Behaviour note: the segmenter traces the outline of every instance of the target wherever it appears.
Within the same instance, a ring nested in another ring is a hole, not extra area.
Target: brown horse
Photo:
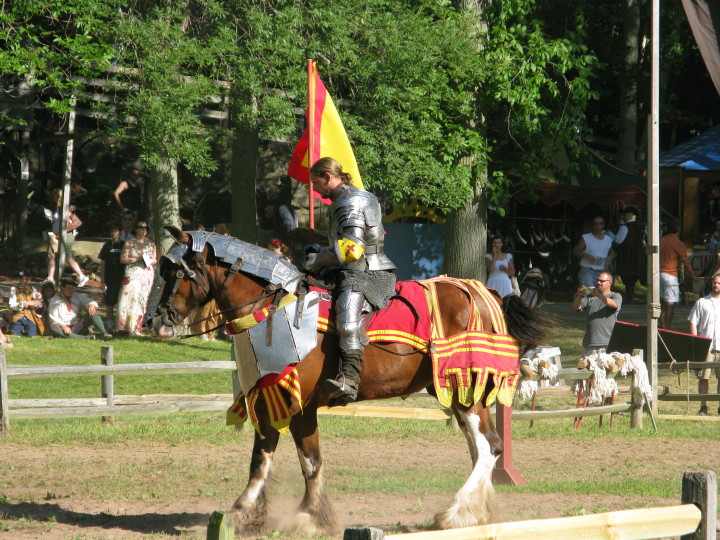
[[[174,336],[173,325],[179,325],[187,314],[211,296],[230,320],[244,316],[272,302],[267,281],[238,270],[217,256],[209,242],[194,252],[192,236],[173,227],[166,227],[181,249],[161,264],[161,274],[166,281],[160,300],[158,312],[149,322],[153,336],[160,338]],[[292,525],[293,532],[301,536],[317,537],[337,532],[337,523],[323,486],[323,462],[319,447],[317,408],[327,404],[328,396],[319,382],[335,376],[338,364],[338,344],[335,335],[319,332],[316,347],[297,366],[303,403],[302,414],[293,415],[289,427],[296,445],[305,482],[305,494]],[[494,492],[490,478],[497,457],[503,450],[502,441],[495,429],[489,408],[485,406],[487,393],[493,389],[490,382],[480,402],[468,407],[453,400],[452,409],[469,446],[473,467],[470,475],[448,510],[434,516],[438,528],[465,527],[490,521]],[[419,351],[405,344],[385,343],[380,347],[368,346],[365,351],[358,401],[406,396],[425,389],[434,394],[431,360],[427,350]],[[259,420],[253,447],[248,485],[231,508],[237,531],[248,534],[263,530],[266,519],[266,486],[280,434],[270,424],[263,400],[257,400],[256,410]],[[541,315],[517,299],[506,303],[504,312],[509,332],[527,348],[541,343],[546,331]],[[440,282],[438,292],[442,320],[448,336],[466,330],[471,314],[471,305],[468,296],[456,287]],[[480,297],[474,299],[486,328],[490,327],[489,315]]]

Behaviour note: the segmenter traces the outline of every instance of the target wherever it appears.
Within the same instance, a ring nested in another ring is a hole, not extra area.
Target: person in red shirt
[[[687,257],[687,248],[678,236],[680,228],[678,219],[674,219],[668,224],[666,234],[661,238],[659,247],[660,257],[660,275],[661,311],[658,323],[658,328],[670,328],[674,313],[674,306],[680,299],[680,292],[678,274],[678,267],[681,262],[685,268],[688,276],[696,283],[700,279],[695,273]]]

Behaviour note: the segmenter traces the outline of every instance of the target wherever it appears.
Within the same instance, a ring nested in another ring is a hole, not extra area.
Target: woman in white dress
[[[133,335],[141,335],[142,331],[141,327],[154,277],[154,265],[156,261],[156,246],[148,237],[148,227],[146,222],[140,220],[135,227],[135,237],[128,240],[124,243],[119,262],[126,265],[116,311],[116,331],[121,334],[129,333]]]
[[[497,291],[501,298],[513,294],[513,288],[511,278],[515,275],[515,271],[512,254],[503,252],[503,239],[499,236],[493,236],[491,239],[491,251],[485,255],[488,274],[487,287]]]

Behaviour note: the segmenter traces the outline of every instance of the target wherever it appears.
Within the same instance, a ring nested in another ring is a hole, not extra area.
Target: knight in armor
[[[343,171],[341,164],[332,158],[326,157],[317,161],[310,169],[310,177],[315,191],[332,202],[328,209],[329,225],[329,247],[308,246],[305,265],[308,271],[332,278],[335,282],[335,299],[336,327],[339,335],[340,357],[340,372],[336,378],[325,380],[323,386],[330,394],[330,405],[344,405],[357,399],[364,347],[368,342],[366,327],[371,310],[385,308],[395,293],[396,278],[394,272],[397,268],[384,253],[384,230],[381,219],[381,206],[374,195],[350,184],[351,176]]]

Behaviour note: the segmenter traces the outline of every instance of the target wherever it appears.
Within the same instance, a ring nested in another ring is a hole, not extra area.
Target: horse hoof
[[[333,536],[338,532],[337,527],[333,524],[328,524],[326,527],[319,523],[316,517],[307,512],[299,512],[292,518],[292,523],[288,525],[287,530],[294,536],[302,538],[317,538]]]
[[[266,520],[264,515],[252,515],[245,511],[237,509],[233,509],[231,513],[236,534],[243,536],[256,536],[264,533],[266,526]]]

